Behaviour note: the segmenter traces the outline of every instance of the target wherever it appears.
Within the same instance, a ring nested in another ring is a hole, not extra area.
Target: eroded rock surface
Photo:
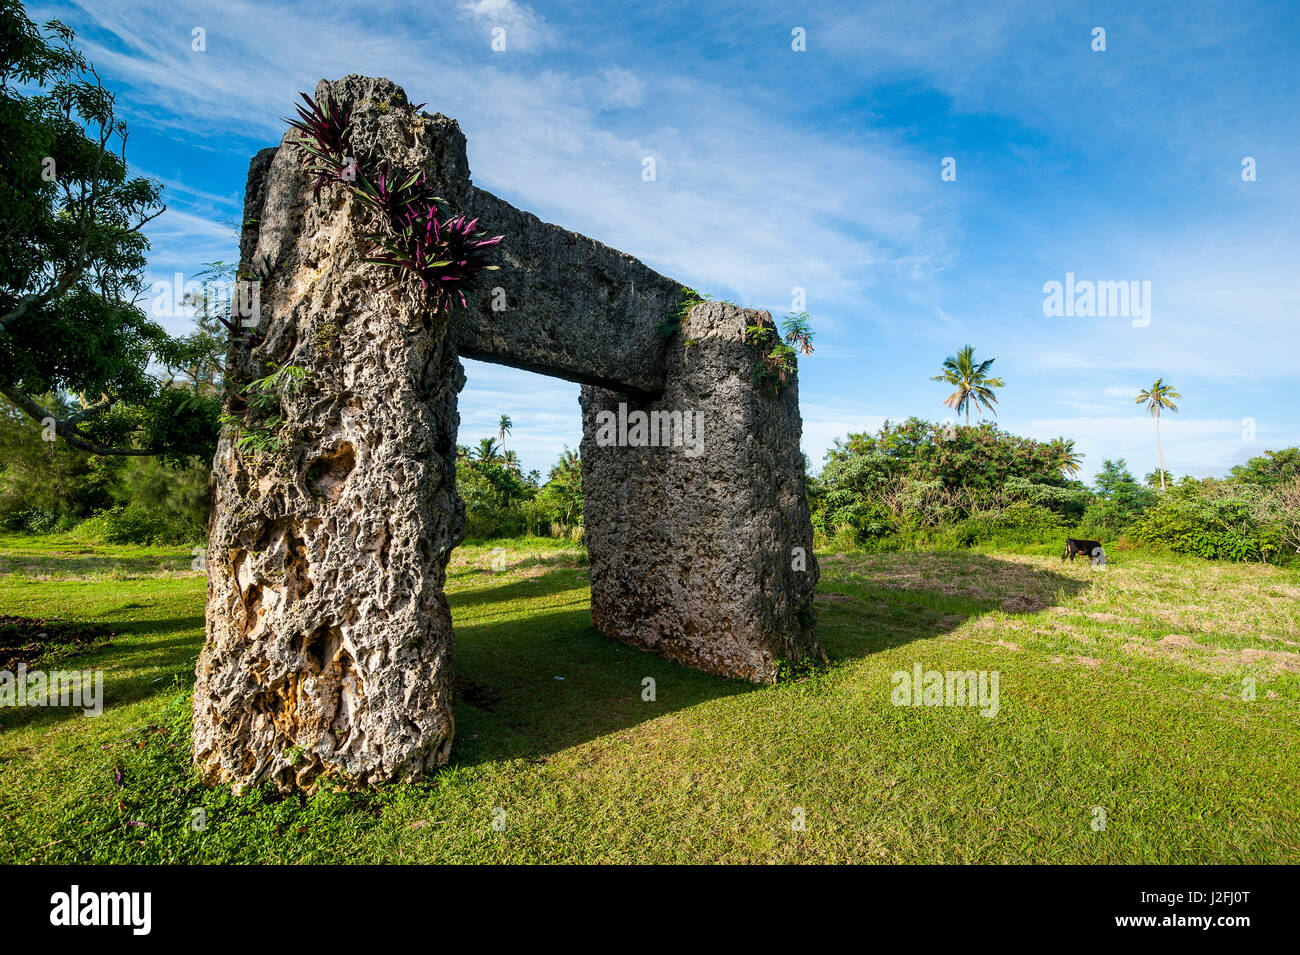
[[[780,385],[752,383],[757,350],[743,341],[745,325],[756,322],[756,313],[723,303],[706,303],[691,310],[668,351],[663,397],[646,403],[591,385],[581,389],[584,436],[581,447],[585,534],[589,553],[593,620],[599,630],[622,641],[706,671],[766,683],[775,682],[781,662],[824,658],[815,638],[812,599],[818,576],[806,497],[796,379]],[[660,447],[632,446],[637,436],[629,426],[627,445],[601,446],[601,413],[619,415],[620,405],[659,421]],[[703,431],[701,443],[690,427],[681,446],[662,442],[664,415],[693,415]]]
[[[454,490],[456,396],[464,379],[443,318],[432,315],[408,292],[381,293],[388,273],[364,262],[370,247],[361,237],[371,227],[364,211],[344,189],[325,190],[317,201],[296,148],[283,147],[254,161],[246,212],[257,233],[244,242],[243,268],[267,272],[260,289],[261,320],[252,345],[232,348],[230,371],[241,383],[266,374],[276,363],[305,369],[300,388],[283,391],[276,452],[259,454],[237,449],[225,433],[215,461],[215,497],[209,549],[208,627],[194,694],[195,763],[212,780],[306,786],[323,773],[357,785],[415,776],[446,761],[452,738],[452,626],[443,590],[446,559],[463,534],[463,507]],[[390,84],[349,79],[335,85],[336,94],[357,103],[357,139],[399,164],[464,176],[463,151],[442,148],[455,127],[451,120],[416,116]]]

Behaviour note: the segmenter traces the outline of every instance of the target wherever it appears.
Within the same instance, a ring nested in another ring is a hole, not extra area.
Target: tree
[[[235,277],[236,268],[221,261],[206,264],[206,268],[196,276],[204,280],[200,289],[186,294],[182,303],[194,311],[195,332],[177,339],[185,346],[185,362],[178,367],[168,369],[170,373],[168,384],[180,384],[201,397],[220,393],[224,377],[225,356],[228,349],[228,331],[233,328],[232,301],[229,288]]]
[[[1156,469],[1144,475],[1143,482],[1145,486],[1154,489],[1161,487],[1162,476],[1165,473],[1158,469]],[[1171,487],[1176,483],[1174,475],[1168,474],[1168,483]]]
[[[1107,459],[1103,461],[1102,469],[1095,477],[1094,482],[1099,496],[1105,499],[1114,499],[1122,489],[1130,486],[1138,487],[1131,473],[1127,468],[1127,461],[1122,458],[1114,461]]]
[[[495,440],[490,437],[485,437],[480,440],[478,447],[475,452],[477,461],[481,463],[493,463],[500,460],[499,448]]]
[[[139,308],[148,243],[141,229],[165,210],[157,181],[129,176],[125,152],[128,131],[115,112],[115,97],[74,44],[74,32],[55,19],[38,30],[17,0],[0,0],[0,189],[0,391],[19,411],[47,427],[75,449],[101,455],[160,455],[173,464],[191,455],[210,456],[214,452],[219,398],[197,396],[169,386],[149,372],[152,364],[175,370],[193,363],[195,342],[171,338]],[[52,401],[46,396],[69,396],[73,402]]]
[[[1139,484],[1128,470],[1125,458],[1116,460],[1103,460],[1102,471],[1097,474],[1094,480],[1098,496],[1105,500],[1113,502],[1127,518],[1138,515],[1154,504],[1156,500],[1153,491]]]
[[[1176,413],[1179,408],[1169,399],[1177,398],[1181,400],[1182,396],[1160,378],[1148,389],[1135,396],[1135,403],[1146,403],[1147,411],[1155,417],[1160,473],[1160,487],[1162,491],[1166,489],[1164,462],[1160,431],[1160,414],[1164,407]]]
[[[502,456],[502,460],[505,467],[517,473],[521,470],[516,452],[512,450],[505,450]]]
[[[1005,383],[1001,378],[988,377],[988,372],[996,358],[992,358],[976,364],[973,358],[973,346],[965,345],[953,356],[948,357],[943,364],[943,372],[930,380],[951,384],[956,389],[944,402],[958,413],[965,412],[965,423],[969,427],[970,409],[972,403],[977,411],[984,410],[996,411],[993,407],[997,400],[994,389],[1004,387]]]
[[[1244,484],[1255,484],[1268,487],[1293,480],[1300,476],[1300,448],[1292,447],[1276,451],[1266,450],[1263,455],[1252,458],[1245,464],[1233,466],[1230,473],[1231,480]]]
[[[112,485],[124,459],[95,458],[65,443],[46,440],[48,431],[12,406],[0,401],[0,527],[10,530],[42,532],[67,529],[95,512],[113,505]],[[72,413],[65,400],[53,395],[41,396],[42,402],[61,415]]]
[[[498,438],[504,450],[506,436],[510,433],[513,423],[508,415],[504,414],[500,416]]]
[[[542,487],[535,500],[536,511],[546,522],[566,527],[574,527],[582,524],[583,502],[580,459],[579,454],[566,446],[559,460],[550,470],[547,483]]]
[[[1063,474],[1074,475],[1080,471],[1084,455],[1075,450],[1075,441],[1062,438],[1054,439],[1048,443],[1049,450],[1053,454],[1060,469]]]

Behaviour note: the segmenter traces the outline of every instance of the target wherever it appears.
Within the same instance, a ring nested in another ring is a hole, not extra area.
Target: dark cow
[[[1105,565],[1105,552],[1101,545],[1098,541],[1067,538],[1065,550],[1062,560],[1069,558],[1072,562],[1076,555],[1082,555],[1091,559],[1097,564]]]

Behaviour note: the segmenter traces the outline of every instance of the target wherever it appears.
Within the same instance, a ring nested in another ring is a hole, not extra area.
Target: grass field
[[[451,765],[423,782],[366,794],[324,792],[308,797],[208,790],[189,771],[188,724],[193,669],[203,634],[204,586],[185,548],[90,547],[61,538],[0,537],[0,614],[103,624],[116,633],[111,643],[58,665],[104,671],[106,710],[97,719],[63,708],[0,709],[0,862],[805,862],[1300,862],[1300,572],[1270,566],[1217,564],[1130,552],[1113,554],[1106,570],[1060,563],[1054,555],[981,552],[822,555],[818,630],[833,663],[807,678],[768,689],[707,676],[607,640],[591,627],[581,545],[544,541],[504,542],[507,570],[495,572],[492,544],[460,548],[450,569],[449,593],[456,625],[457,732]],[[1000,706],[991,719],[972,706],[893,706],[893,676],[923,670],[997,671]],[[656,700],[642,700],[643,678],[656,680]]]

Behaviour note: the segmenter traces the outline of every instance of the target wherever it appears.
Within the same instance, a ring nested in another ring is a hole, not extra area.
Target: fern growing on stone
[[[272,363],[270,373],[262,378],[251,381],[240,390],[239,399],[243,405],[242,413],[224,413],[218,417],[219,423],[232,428],[235,448],[261,456],[275,455],[284,447],[279,428],[284,422],[282,400],[284,396],[299,389],[306,375],[305,369],[295,365],[278,366]]]
[[[811,354],[813,350],[812,342],[811,317],[805,312],[788,314],[783,321],[783,336],[778,334],[776,328],[765,320],[766,313],[759,312],[755,324],[745,327],[745,341],[761,350],[754,368],[752,378],[755,383],[770,382],[777,386],[784,383],[796,370],[796,353]]]

